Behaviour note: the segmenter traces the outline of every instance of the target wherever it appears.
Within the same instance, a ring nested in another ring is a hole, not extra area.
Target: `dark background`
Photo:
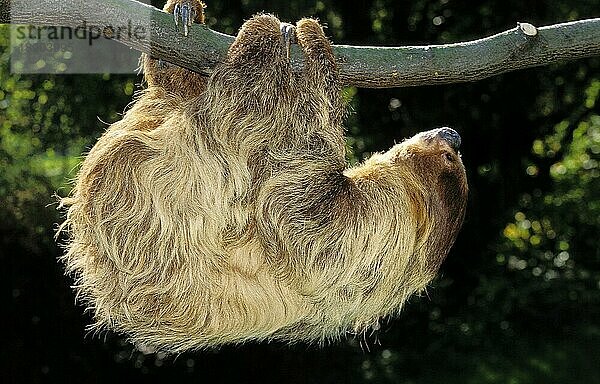
[[[445,125],[453,127],[463,135],[463,158],[468,174],[471,192],[466,222],[456,244],[426,296],[412,298],[399,318],[385,321],[381,331],[318,348],[302,345],[254,344],[172,356],[139,353],[121,335],[85,333],[91,320],[77,304],[57,258],[61,253],[52,236],[61,219],[52,194],[66,195],[81,153],[91,146],[109,123],[118,120],[141,79],[133,75],[16,75],[9,73],[9,28],[1,27],[0,32],[0,268],[2,321],[0,349],[0,381],[12,383],[202,382],[383,383],[598,383],[600,372],[600,60],[596,58],[519,71],[473,83],[380,90],[347,88],[346,92],[353,114],[347,119],[351,162],[360,161],[374,151],[381,151],[416,132]],[[278,2],[245,0],[209,2],[209,26],[232,35],[251,14],[264,10],[291,21],[310,15],[320,17],[334,43],[361,45],[408,45],[458,42],[486,36],[514,27],[519,20],[542,25],[600,16],[600,1],[445,0],[293,1]]]

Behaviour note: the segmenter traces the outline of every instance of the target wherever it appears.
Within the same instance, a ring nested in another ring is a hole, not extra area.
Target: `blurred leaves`
[[[110,76],[24,76],[10,73],[10,51],[9,28],[5,25],[0,27],[0,162],[2,169],[0,180],[0,214],[3,218],[0,227],[3,233],[13,233],[11,237],[3,236],[3,242],[10,241],[10,248],[21,247],[28,249],[44,244],[47,250],[53,249],[52,234],[53,223],[58,222],[58,214],[49,206],[56,202],[53,196],[56,191],[66,194],[69,188],[67,179],[74,176],[81,155],[84,151],[102,131],[102,127],[107,125],[97,120],[115,121],[132,93],[134,79]],[[7,250],[8,244],[0,248],[0,254]]]
[[[599,80],[593,79],[585,90],[586,97],[580,118],[572,122],[565,120],[556,125],[552,134],[534,141],[532,151],[538,159],[551,161],[547,167],[542,163],[528,166],[526,173],[535,178],[542,168],[552,182],[550,190],[545,193],[538,189],[522,195],[520,199],[520,210],[514,215],[514,221],[507,224],[504,230],[504,240],[499,243],[498,263],[505,266],[510,273],[529,289],[540,288],[545,304],[553,305],[549,309],[558,314],[562,310],[571,310],[573,306],[589,308],[585,316],[597,316],[600,303],[600,249],[598,237],[600,231],[600,116],[591,110],[598,100]],[[537,171],[531,172],[532,166]]]

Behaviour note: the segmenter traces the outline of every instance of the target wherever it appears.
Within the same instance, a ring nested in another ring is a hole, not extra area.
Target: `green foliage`
[[[361,367],[364,382],[412,384],[416,383],[439,384],[456,383],[465,384],[499,384],[578,383],[587,382],[592,375],[597,372],[597,367],[592,367],[595,356],[590,356],[588,352],[597,350],[597,344],[600,340],[600,332],[586,328],[577,330],[573,337],[565,341],[555,337],[530,337],[517,339],[509,344],[501,342],[496,343],[492,346],[480,346],[468,352],[450,348],[423,356],[420,361],[407,362],[403,355],[387,348],[366,358]],[[406,371],[397,369],[400,365],[404,368],[418,367],[417,379],[407,378]]]
[[[507,224],[503,232],[505,240],[500,243],[497,259],[498,263],[505,266],[510,272],[524,281],[526,289],[533,290],[538,287],[540,298],[555,311],[571,309],[575,306],[585,306],[590,309],[585,315],[599,314],[597,308],[600,303],[600,248],[597,243],[600,230],[600,117],[593,109],[599,98],[600,81],[593,79],[585,91],[586,99],[580,111],[581,117],[572,121],[564,120],[556,125],[552,134],[534,141],[532,151],[535,156],[549,165],[530,163],[525,172],[532,177],[538,177],[542,168],[552,181],[549,191],[544,192],[539,189],[521,196],[519,210],[515,213],[513,222]]]
[[[52,231],[59,218],[56,211],[51,208],[57,202],[53,195],[58,191],[65,196],[70,188],[68,178],[73,177],[81,155],[99,134],[106,124],[99,121],[115,121],[131,96],[135,79],[107,75],[101,76],[27,76],[10,73],[10,38],[8,26],[0,26],[0,166],[2,170],[0,177],[0,229],[4,233],[13,233],[12,237],[3,236],[3,242],[10,242],[10,248],[2,247],[0,253],[14,251],[14,246],[26,249],[42,247],[54,254],[53,249]]]

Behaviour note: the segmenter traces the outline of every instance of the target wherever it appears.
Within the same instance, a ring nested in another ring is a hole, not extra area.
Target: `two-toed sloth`
[[[126,334],[135,342],[174,352],[253,340],[325,341],[349,332],[365,332],[382,318],[397,313],[410,295],[423,290],[434,276],[453,243],[463,220],[467,196],[466,176],[458,151],[460,137],[448,127],[421,133],[355,167],[346,168],[343,120],[345,115],[338,72],[330,44],[316,20],[303,19],[293,28],[270,15],[256,15],[243,25],[224,62],[207,78],[149,57],[143,59],[148,86],[121,120],[111,125],[87,155],[78,174],[72,195],[62,201],[69,208],[63,228],[71,235],[65,260],[67,270],[75,276],[78,296],[94,313],[96,329],[112,329]],[[170,0],[165,8],[186,24],[190,18],[203,22],[203,4],[197,0]],[[301,71],[291,70],[288,50],[291,39],[301,47],[305,60]]]

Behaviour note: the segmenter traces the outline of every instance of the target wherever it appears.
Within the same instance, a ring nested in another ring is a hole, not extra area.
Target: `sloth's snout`
[[[448,145],[455,153],[458,153],[459,148],[461,144],[461,138],[459,134],[454,130],[448,127],[443,127],[420,133],[414,137],[417,140],[422,140],[429,144],[436,142],[442,141]]]
[[[456,131],[452,129],[447,127],[442,128],[438,129],[435,135],[446,142],[455,152],[458,152],[459,148],[461,144],[461,137]]]

